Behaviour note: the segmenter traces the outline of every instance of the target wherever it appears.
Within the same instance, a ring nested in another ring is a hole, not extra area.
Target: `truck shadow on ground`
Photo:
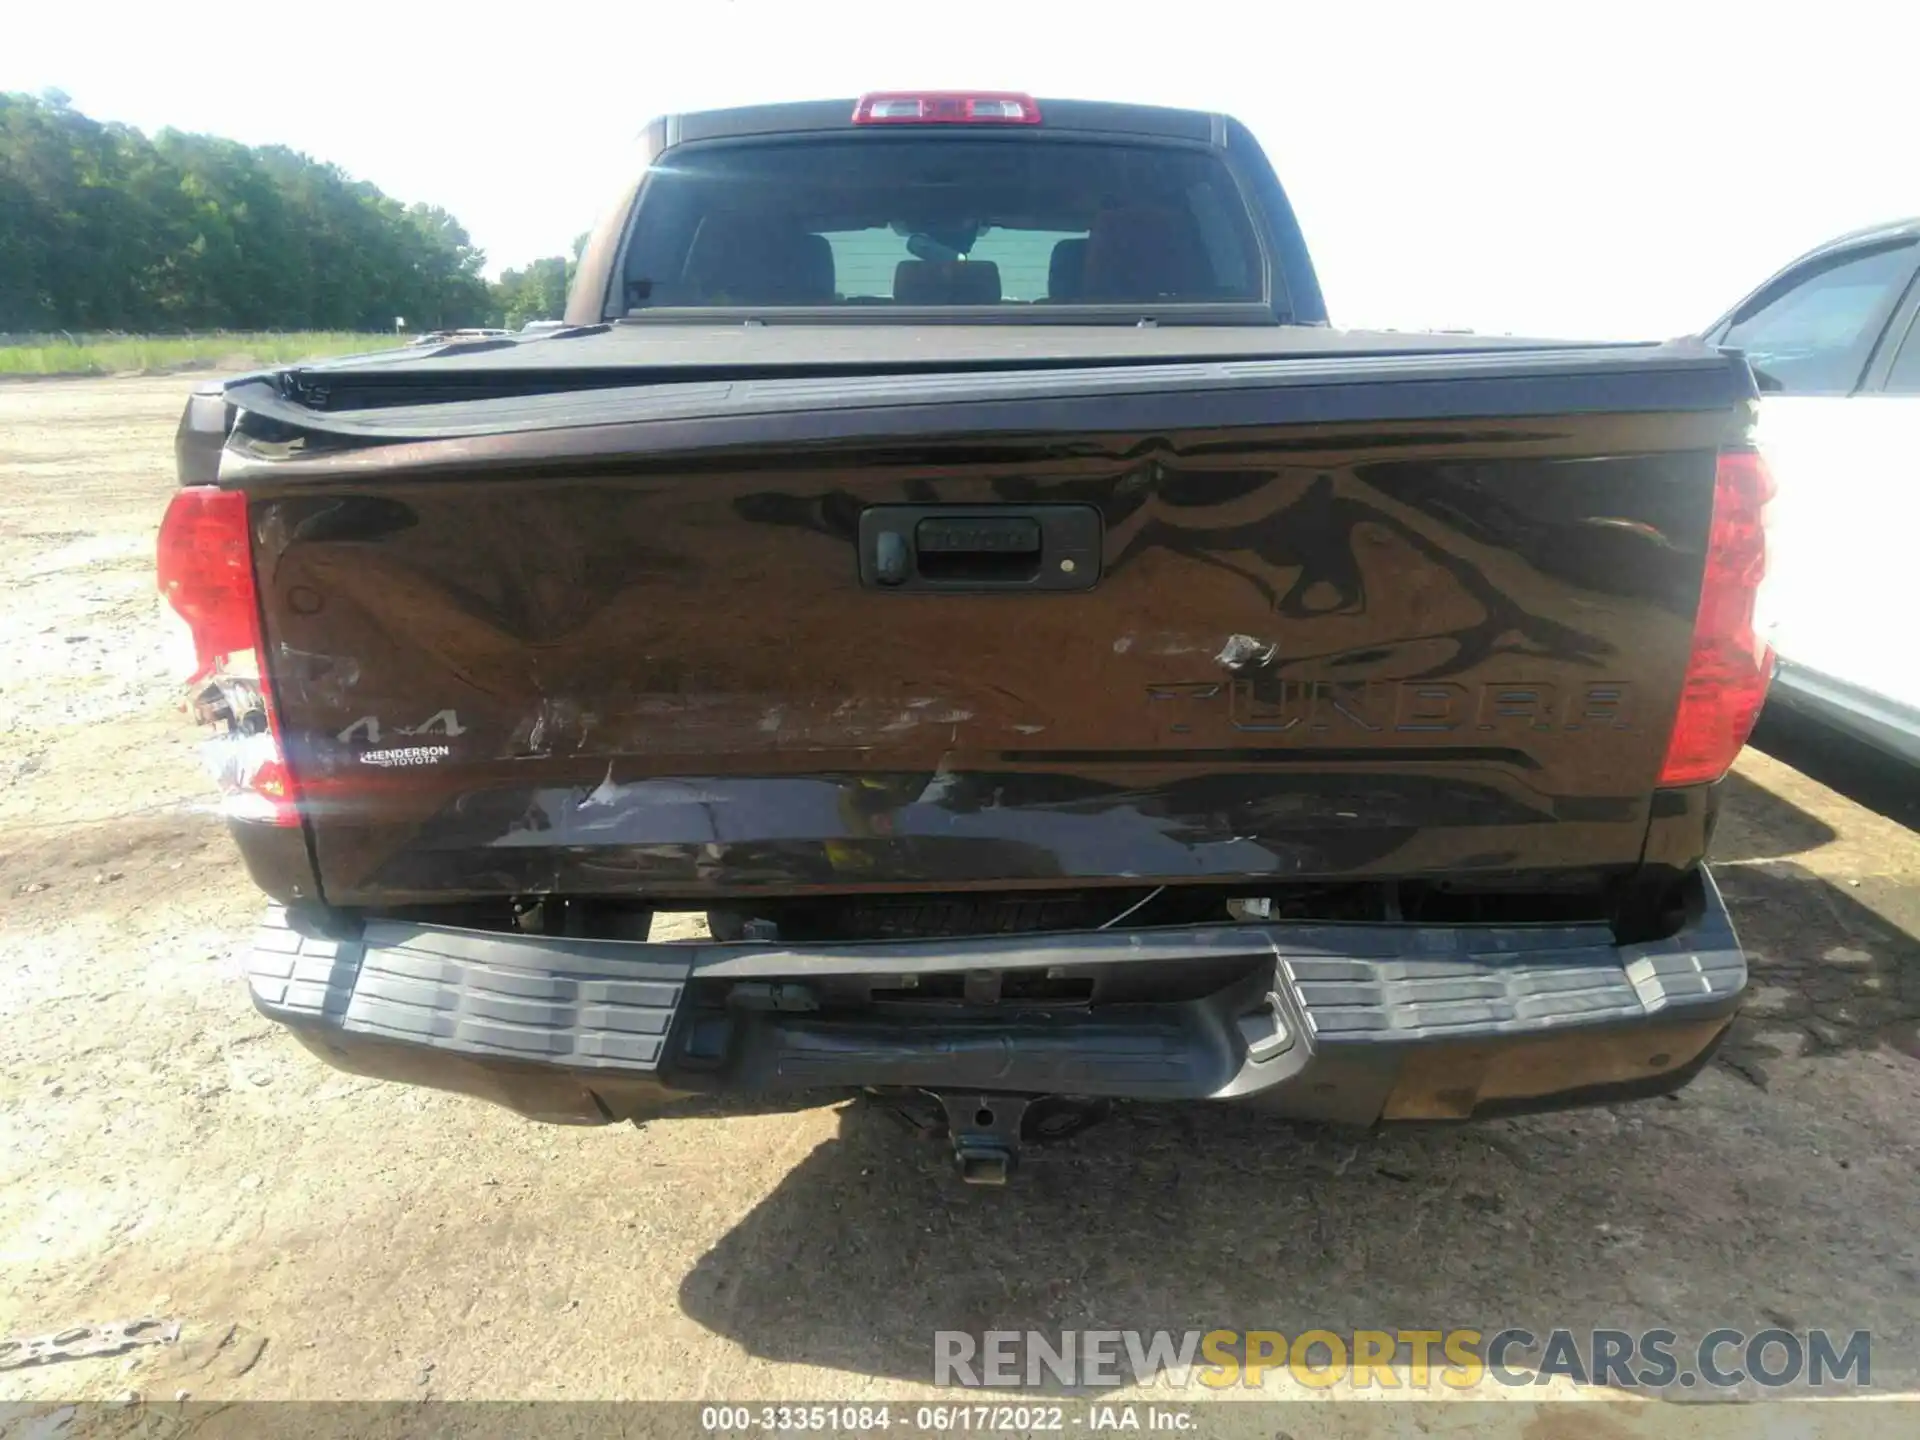
[[[235,877],[241,876],[230,839],[212,808],[169,802],[110,818],[11,824],[0,831],[0,900],[16,908],[18,920],[39,924],[34,911],[76,907],[121,911],[178,893],[186,867],[211,861]],[[197,868],[186,876],[199,884]]]
[[[1876,1389],[1920,1381],[1912,1315],[1920,1278],[1904,1219],[1920,1202],[1912,1167],[1886,1160],[1909,1149],[1898,1093],[1876,1109],[1861,1102],[1858,1070],[1920,1056],[1920,945],[1908,931],[1790,861],[1730,867],[1721,882],[1752,957],[1752,999],[1714,1066],[1678,1097],[1574,1113],[1365,1134],[1291,1125],[1238,1108],[1130,1106],[1066,1146],[1030,1153],[1006,1190],[967,1188],[954,1179],[943,1142],[915,1138],[878,1107],[855,1103],[842,1112],[838,1137],[818,1148],[684,1277],[679,1300],[687,1314],[763,1358],[931,1383],[936,1330],[1135,1330],[1433,1328],[1673,1328],[1689,1344],[1716,1327],[1873,1329]]]
[[[1066,1150],[1030,1155],[1005,1191],[960,1186],[938,1144],[910,1140],[877,1108],[856,1104],[843,1113],[838,1137],[819,1147],[685,1276],[678,1297],[686,1314],[758,1358],[933,1383],[936,1332],[1093,1330],[1332,1330],[1523,1326],[1532,1331],[1671,1328],[1691,1343],[1723,1324],[1748,1331],[1821,1325],[1874,1330],[1874,1385],[1910,1386],[1919,1374],[1888,1291],[1911,1295],[1920,1279],[1903,1236],[1884,1233],[1914,1198],[1817,1193],[1836,1160],[1797,1156],[1798,1175],[1742,1165],[1734,1145],[1703,1143],[1703,1128],[1731,1129],[1745,1146],[1769,1145],[1746,1123],[1688,1096],[1610,1111],[1365,1136],[1292,1126],[1226,1107],[1183,1112],[1131,1107]],[[1816,1236],[1800,1217],[1820,1215]]]
[[[1729,774],[1721,784],[1721,811],[1712,837],[1711,858],[1717,864],[1776,858],[1803,853],[1832,842],[1839,837],[1833,827],[1736,771]]]
[[[1910,829],[1920,829],[1920,768],[1881,752],[1831,728],[1776,707],[1765,710],[1750,742],[1754,747],[1863,806]]]
[[[1736,771],[1724,781],[1721,814],[1712,845],[1715,874],[1748,954],[1750,981],[1745,1004],[1719,1057],[1721,1063],[1764,1089],[1778,1060],[1842,1050],[1871,1050],[1883,1045],[1920,1060],[1920,901],[1909,876],[1865,875],[1838,886],[1791,859],[1840,838],[1831,825]],[[1911,769],[1836,733],[1786,714],[1762,728],[1771,754],[1882,815],[1897,819],[1912,808],[1916,777]]]
[[[1920,940],[1899,924],[1791,861],[1721,869],[1716,876],[1747,953],[1750,977],[1746,1000],[1718,1060],[1763,1089],[1771,1083],[1772,1061],[1846,1050],[1873,1050],[1886,1046],[1920,1060]]]

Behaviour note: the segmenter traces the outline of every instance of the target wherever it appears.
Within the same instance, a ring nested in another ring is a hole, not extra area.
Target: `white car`
[[[1769,572],[1763,596],[1779,661],[1769,702],[1809,713],[1880,748],[1920,764],[1920,641],[1916,641],[1914,599],[1920,587],[1920,218],[1851,233],[1819,247],[1779,272],[1706,332],[1708,341],[1745,352],[1762,390],[1757,438],[1778,484],[1769,527]]]

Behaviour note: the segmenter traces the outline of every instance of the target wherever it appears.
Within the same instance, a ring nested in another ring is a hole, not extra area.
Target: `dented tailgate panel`
[[[1688,646],[1724,412],[1686,413],[862,441],[685,457],[650,455],[453,473],[432,444],[407,447],[435,464],[367,464],[256,492],[253,523],[278,701],[327,899],[352,905],[542,892],[676,896],[1130,880],[1416,876],[1635,864]],[[951,507],[968,517],[1019,516],[1049,505],[1095,512],[1096,581],[1048,591],[888,589],[861,578],[861,513],[877,505]]]

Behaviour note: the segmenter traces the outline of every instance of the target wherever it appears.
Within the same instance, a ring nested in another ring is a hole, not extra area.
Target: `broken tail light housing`
[[[245,495],[211,486],[187,486],[175,491],[161,524],[157,544],[157,576],[159,592],[190,633],[194,657],[189,682],[195,716],[220,731],[202,751],[222,790],[222,812],[230,817],[288,827],[300,821],[282,740],[263,672],[264,644]]]
[[[857,125],[892,124],[951,124],[1038,125],[1041,121],[1039,106],[1031,96],[1016,92],[960,91],[904,91],[870,93],[858,99],[851,121]]]
[[[1756,624],[1756,604],[1766,568],[1766,513],[1775,485],[1762,456],[1752,449],[1722,452],[1716,468],[1711,522],[1690,653],[1679,704],[1658,783],[1665,788],[1710,783],[1723,777],[1745,744],[1761,711],[1773,669],[1773,654]]]

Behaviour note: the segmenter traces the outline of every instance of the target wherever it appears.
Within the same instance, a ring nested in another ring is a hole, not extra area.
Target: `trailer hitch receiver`
[[[943,1094],[937,1096],[944,1111],[960,1176],[967,1184],[1004,1185],[1019,1155],[1023,1120],[1031,1100],[1026,1097],[1005,1095]]]

